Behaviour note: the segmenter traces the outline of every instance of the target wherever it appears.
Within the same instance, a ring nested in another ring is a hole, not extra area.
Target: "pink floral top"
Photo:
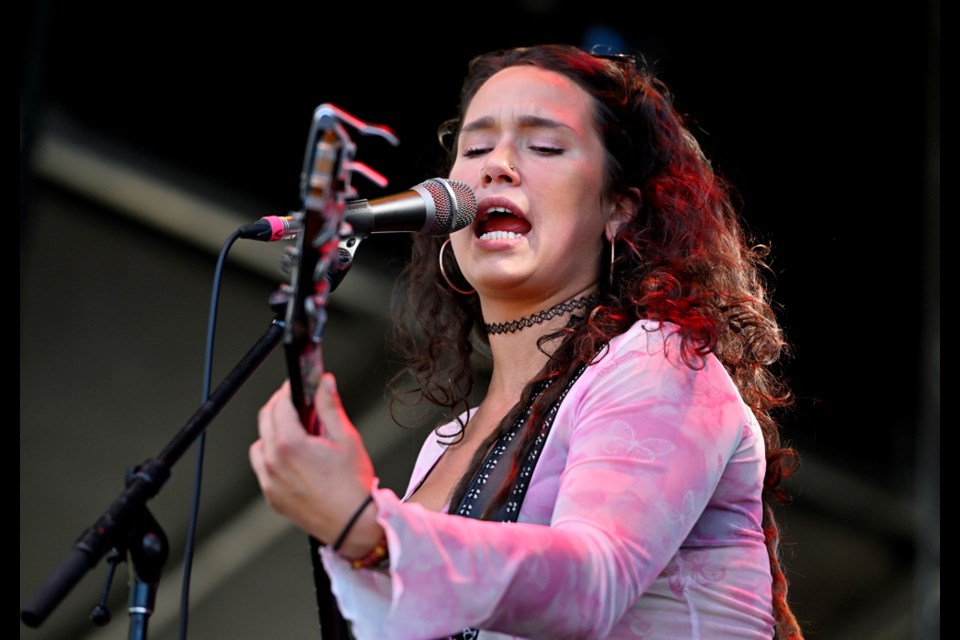
[[[355,570],[326,547],[321,551],[341,612],[352,624],[356,638],[437,639],[470,627],[482,629],[479,638],[585,638],[728,639],[772,637],[771,577],[761,524],[761,490],[766,462],[760,428],[722,365],[711,355],[698,370],[682,364],[673,326],[639,322],[626,333],[612,340],[604,358],[586,369],[561,404],[515,524],[487,522],[434,512],[401,501],[391,490],[375,489],[374,495],[390,551],[390,571]],[[409,495],[445,450],[432,434],[424,443],[409,484]]]

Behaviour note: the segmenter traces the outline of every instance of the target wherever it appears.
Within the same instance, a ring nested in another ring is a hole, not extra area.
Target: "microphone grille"
[[[472,223],[476,215],[477,209],[476,196],[472,189],[465,182],[435,178],[421,184],[429,192],[434,202],[436,210],[436,216],[429,235],[441,235],[464,228]]]

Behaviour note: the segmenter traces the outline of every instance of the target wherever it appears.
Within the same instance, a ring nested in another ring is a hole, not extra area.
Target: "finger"
[[[337,388],[335,376],[331,373],[327,372],[322,375],[316,391],[315,398],[316,405],[330,411],[338,411],[342,410],[342,404]]]
[[[325,373],[320,380],[315,396],[315,406],[317,415],[323,427],[323,436],[333,440],[340,439],[346,431],[349,421],[345,414],[333,374]]]
[[[302,425],[299,412],[293,402],[290,386],[289,382],[285,382],[281,387],[274,395],[271,405],[273,424],[277,427],[285,427],[295,422],[302,430]]]
[[[273,481],[267,465],[264,448],[264,442],[261,440],[257,440],[249,447],[248,454],[251,467],[265,498],[269,501]]]
[[[248,455],[251,466],[254,472],[262,486],[265,476],[263,462],[263,440],[257,440],[248,448]]]
[[[285,403],[292,405],[292,401],[290,397],[290,390],[289,381],[285,381],[271,396],[266,403],[262,405],[258,413],[258,428],[261,438],[270,433],[273,429],[275,418],[276,407]]]
[[[276,391],[266,405],[262,408],[258,417],[258,428],[262,445],[262,469],[269,474],[288,456],[300,449],[306,436],[306,432],[302,425],[299,414],[291,401],[289,384],[285,384]]]

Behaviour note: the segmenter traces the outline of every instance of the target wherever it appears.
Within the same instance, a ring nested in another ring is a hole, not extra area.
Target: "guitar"
[[[311,434],[320,435],[322,426],[317,419],[314,404],[314,394],[324,369],[321,346],[327,315],[326,309],[329,295],[349,264],[352,254],[341,251],[341,242],[352,233],[344,222],[345,202],[356,195],[351,184],[352,173],[359,172],[380,186],[386,186],[388,180],[365,165],[354,161],[355,147],[343,124],[349,124],[363,133],[379,135],[395,145],[400,142],[388,128],[365,123],[329,104],[322,104],[315,110],[301,176],[301,196],[303,210],[293,215],[300,228],[295,245],[288,250],[287,259],[291,281],[282,287],[270,300],[275,307],[284,306],[284,330],[283,341],[292,398],[303,425]],[[329,581],[318,554],[321,542],[310,536],[310,550],[319,615],[321,636],[325,640],[348,640],[351,636],[348,625],[342,617],[331,594]]]

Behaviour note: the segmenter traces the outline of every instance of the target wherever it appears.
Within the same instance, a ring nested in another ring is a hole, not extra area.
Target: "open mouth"
[[[484,209],[475,226],[475,235],[482,240],[494,240],[520,238],[531,230],[531,225],[526,219],[504,206],[495,206]]]

